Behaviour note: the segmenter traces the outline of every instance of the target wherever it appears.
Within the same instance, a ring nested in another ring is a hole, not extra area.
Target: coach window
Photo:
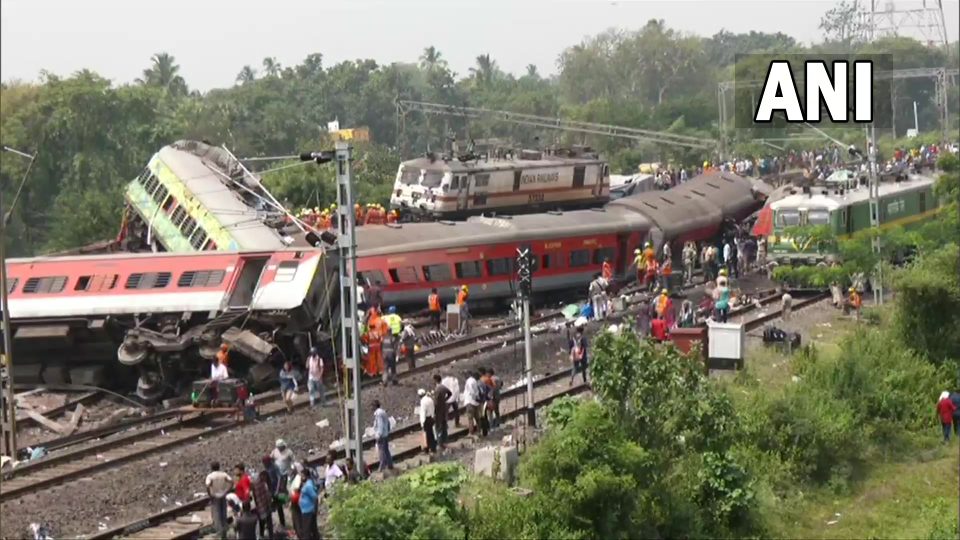
[[[460,185],[459,183],[460,179],[460,176],[454,176],[451,181],[450,184],[450,189],[453,190],[458,190]]]
[[[29,278],[24,284],[22,290],[23,294],[40,293],[58,293],[64,290],[68,277],[64,276],[55,276],[51,277]]]
[[[369,271],[358,272],[359,284],[369,286],[377,283],[382,284],[386,282],[383,272],[379,270],[367,270]]]
[[[401,267],[388,270],[389,271],[391,278],[394,283],[417,283],[419,280],[415,267]]]
[[[101,274],[97,275],[80,276],[74,288],[75,291],[98,292],[108,290],[115,288],[118,278],[118,274]]]
[[[172,276],[171,272],[150,272],[146,273],[134,273],[129,275],[125,284],[125,289],[141,289],[164,288],[169,284]]]
[[[487,204],[487,193],[478,193],[473,196],[473,202],[474,206],[483,206]]]
[[[542,268],[546,269],[559,268],[561,259],[559,253],[553,252],[551,253],[545,254],[541,257],[542,261]]]
[[[453,280],[449,264],[436,264],[434,265],[428,265],[422,267],[423,274],[426,281],[437,282],[445,282]]]
[[[577,267],[586,266],[590,265],[590,250],[586,249],[580,250],[575,250],[570,253],[570,267]]]
[[[188,214],[181,225],[180,229],[184,237],[189,238],[193,233],[197,226],[196,221],[192,218]]]
[[[168,197],[164,197],[161,201],[163,201],[162,207],[164,211],[168,213],[174,209],[178,204],[177,198],[172,195]]]
[[[202,227],[198,226],[190,238],[190,242],[191,246],[195,249],[200,250],[208,240],[208,236]]]
[[[489,183],[490,174],[479,174],[474,176],[475,180],[474,187],[488,187]]]
[[[464,262],[456,263],[456,275],[458,279],[473,278],[477,278],[481,277],[481,269],[479,261],[470,261]]]
[[[274,280],[276,282],[292,282],[299,266],[298,261],[283,261],[279,263]]]
[[[173,211],[170,218],[173,224],[179,228],[183,221],[188,217],[185,209],[181,206],[177,206]]]
[[[491,276],[507,275],[511,273],[513,269],[513,259],[509,258],[490,259],[486,261],[487,273]]]
[[[599,248],[594,250],[593,257],[593,264],[597,265],[602,264],[605,259],[612,262],[614,257],[614,249],[609,247],[605,248]]]
[[[18,278],[9,278],[6,280],[7,290],[7,294],[11,294],[15,289],[18,283]]]
[[[202,270],[200,271],[187,271],[182,273],[178,280],[177,287],[212,287],[220,285],[224,279],[225,273],[223,270]]]

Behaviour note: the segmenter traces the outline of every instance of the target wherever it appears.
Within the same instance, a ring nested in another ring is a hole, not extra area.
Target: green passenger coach
[[[816,264],[832,254],[822,252],[816,238],[792,238],[787,234],[790,229],[796,227],[827,227],[836,238],[844,238],[871,227],[869,191],[868,186],[855,184],[853,188],[817,186],[796,191],[771,205],[773,223],[772,232],[767,240],[769,259],[779,264]],[[936,213],[939,203],[933,191],[934,179],[926,176],[910,175],[906,181],[882,183],[879,188],[879,221],[881,229],[897,226],[910,227],[929,219]]]

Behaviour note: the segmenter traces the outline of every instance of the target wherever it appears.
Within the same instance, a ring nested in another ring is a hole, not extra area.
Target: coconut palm
[[[179,74],[179,65],[175,62],[175,58],[171,55],[165,52],[161,52],[153,55],[151,58],[151,66],[143,71],[143,77],[136,81],[141,84],[162,88],[171,94],[176,95],[185,95],[189,93],[185,80]]]
[[[245,65],[238,74],[236,78],[236,82],[241,84],[245,84],[254,81],[256,78],[256,71],[249,65]]]

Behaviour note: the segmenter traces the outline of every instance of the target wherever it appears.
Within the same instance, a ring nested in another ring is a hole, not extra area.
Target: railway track
[[[146,540],[158,538],[173,539],[198,538],[212,526],[208,513],[209,497],[203,497],[189,503],[155,513],[143,519],[83,537],[88,540],[103,540],[121,537]],[[534,381],[535,405],[541,407],[562,396],[576,394],[589,390],[589,385],[569,383],[569,372],[562,371],[544,376]],[[421,431],[418,423],[412,422],[391,431],[391,447],[394,459],[398,461],[416,458],[421,452]],[[526,412],[525,385],[504,391],[501,403],[501,418],[508,421]],[[780,308],[751,317],[750,313],[757,309],[757,304],[748,304],[732,311],[730,317],[747,317],[742,321],[748,331],[754,329],[779,316]],[[377,464],[377,455],[371,439],[363,443],[365,460],[373,469]],[[793,309],[798,310],[827,298],[829,294],[817,294],[794,303]],[[450,426],[449,434],[450,442],[467,436],[467,429]],[[766,295],[758,300],[760,307],[767,306],[779,300],[779,295]],[[419,365],[417,371],[433,369],[438,361]],[[307,462],[311,467],[319,464],[322,457]],[[489,330],[488,335],[498,334],[497,330]],[[338,457],[343,458],[343,451],[339,450]],[[554,316],[542,314],[541,318]],[[496,347],[503,346],[498,341]]]
[[[148,540],[160,538],[172,540],[198,538],[212,525],[208,510],[210,502],[209,497],[203,497],[181,506],[158,512],[141,520],[81,537],[87,540],[105,540],[116,538]],[[543,407],[559,397],[576,394],[589,390],[589,385],[581,383],[569,386],[569,372],[557,372],[534,380],[534,398],[536,407]],[[412,422],[394,429],[390,436],[392,453],[396,461],[413,458],[420,453],[421,429],[418,423]],[[501,405],[501,418],[507,421],[526,412],[526,403],[519,399],[526,391],[526,386],[504,390]],[[365,462],[373,468],[377,465],[377,452],[372,439],[363,442]],[[467,428],[450,426],[449,434],[451,441],[467,436]],[[322,458],[306,461],[308,466],[318,466]],[[339,450],[337,458],[344,458],[343,450]]]

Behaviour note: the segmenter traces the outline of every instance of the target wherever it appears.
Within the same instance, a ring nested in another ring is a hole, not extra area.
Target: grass
[[[890,452],[875,451],[870,453],[862,475],[840,495],[826,486],[814,488],[798,486],[788,498],[774,505],[774,515],[767,516],[772,536],[784,538],[839,539],[882,538],[927,538],[935,523],[957,515],[960,457],[957,440],[953,440],[949,446],[940,443],[940,431],[936,430],[911,439],[907,449],[899,448]],[[792,383],[791,357],[772,347],[757,346],[749,349],[745,369],[731,380],[734,392],[743,395],[754,392],[777,392]],[[838,342],[857,325],[852,319],[824,311],[806,330],[803,342],[814,344],[822,355],[838,353]],[[880,320],[888,319],[889,313],[876,309]]]
[[[821,539],[898,538],[908,539],[926,538],[936,520],[948,515],[956,516],[958,491],[958,469],[960,462],[958,444],[955,439],[949,446],[933,443],[910,459],[887,463],[874,463],[863,481],[855,485],[847,495],[833,495],[825,488],[785,501],[777,529],[781,537]],[[936,440],[937,434],[931,432],[931,439]]]

